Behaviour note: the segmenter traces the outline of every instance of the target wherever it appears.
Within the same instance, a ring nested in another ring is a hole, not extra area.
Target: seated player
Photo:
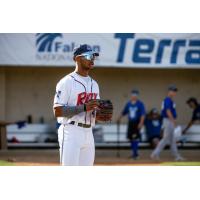
[[[192,117],[190,121],[186,127],[183,131],[183,133],[184,135],[187,131],[195,122],[200,121],[200,105],[197,100],[196,98],[192,97],[188,99],[186,103],[187,103],[190,108],[193,109],[193,113]]]
[[[148,140],[151,144],[153,148],[154,147],[155,148],[159,142],[161,137],[161,133],[162,119],[157,109],[155,108],[153,108],[148,114],[146,117],[145,122],[146,133],[148,138]]]

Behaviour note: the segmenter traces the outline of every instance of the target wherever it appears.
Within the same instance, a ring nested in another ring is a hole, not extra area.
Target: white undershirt
[[[84,77],[86,76],[81,76],[80,74],[76,73],[78,76],[88,84],[90,80],[90,77],[88,76]]]

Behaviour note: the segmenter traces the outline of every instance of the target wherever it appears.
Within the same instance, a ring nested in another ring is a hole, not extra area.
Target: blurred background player
[[[144,124],[145,116],[145,107],[142,101],[140,100],[139,99],[139,91],[135,89],[131,93],[131,98],[126,104],[122,112],[117,121],[118,125],[120,122],[122,117],[126,115],[128,115],[128,124],[127,137],[130,141],[131,142],[132,156],[135,159],[137,159],[139,155],[138,152],[138,146],[140,138],[140,131]]]
[[[163,128],[164,130],[163,137],[153,152],[152,151],[151,158],[154,159],[159,160],[159,157],[161,152],[169,142],[171,150],[173,156],[174,156],[176,161],[178,161],[183,160],[183,159],[178,152],[177,144],[176,143],[176,139],[174,136],[174,130],[176,126],[176,120],[177,116],[176,109],[176,105],[173,99],[176,95],[178,90],[176,86],[175,85],[171,85],[168,87],[168,91],[167,96],[162,103],[162,108]]]
[[[183,133],[184,135],[187,131],[195,122],[200,121],[200,105],[197,100],[196,98],[192,97],[191,97],[186,101],[188,102],[186,102],[191,109],[193,109],[193,113],[192,117],[190,121],[186,127],[183,131]]]
[[[154,149],[158,144],[161,138],[161,132],[162,122],[162,118],[159,112],[156,108],[153,108],[147,115],[145,119],[145,126],[146,132],[148,139],[148,140],[151,144]]]

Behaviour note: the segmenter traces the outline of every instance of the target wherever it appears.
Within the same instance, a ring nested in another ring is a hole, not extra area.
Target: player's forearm
[[[192,126],[194,122],[192,121],[189,122],[189,123],[183,131],[183,133],[184,133]]]
[[[140,117],[140,120],[138,125],[138,129],[141,129],[142,128],[144,124],[145,116],[144,115]]]
[[[78,106],[63,106],[55,107],[54,109],[54,113],[55,117],[65,117],[69,118],[73,117],[73,116],[86,111],[85,105],[82,105]]]
[[[120,122],[123,117],[122,113],[117,119],[117,123],[121,123]]]
[[[142,126],[143,126],[145,118],[145,116],[142,116],[140,119],[139,125],[140,124]]]
[[[170,110],[167,110],[167,115],[170,121],[174,123],[175,123],[175,120]]]

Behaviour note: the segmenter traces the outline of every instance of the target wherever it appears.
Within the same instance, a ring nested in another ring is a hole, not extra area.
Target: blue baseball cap
[[[158,114],[159,112],[157,108],[152,108],[150,112],[153,114]]]
[[[139,90],[135,89],[134,88],[131,92],[132,95],[135,96],[139,96]]]
[[[91,54],[95,56],[99,56],[99,53],[92,50],[92,49],[89,45],[85,44],[79,46],[75,48],[74,49],[74,53],[72,54],[74,54],[73,58],[75,59],[76,56],[88,53],[89,54]]]
[[[178,90],[178,88],[174,85],[169,85],[168,87],[168,91],[172,91],[177,92]]]

